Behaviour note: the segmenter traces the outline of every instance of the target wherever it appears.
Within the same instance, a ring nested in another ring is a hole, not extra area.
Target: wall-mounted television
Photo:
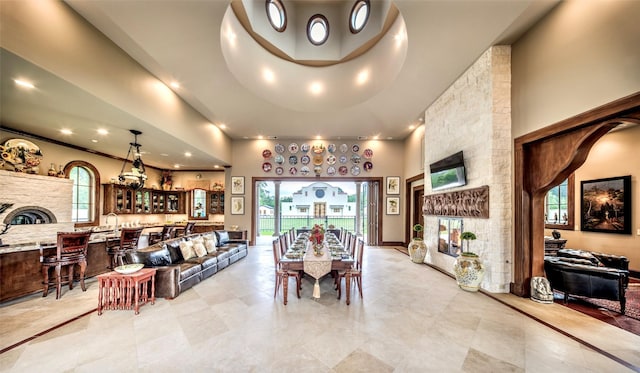
[[[463,152],[461,151],[453,155],[431,164],[430,165],[430,175],[432,190],[435,191],[466,185],[466,176],[464,162]]]

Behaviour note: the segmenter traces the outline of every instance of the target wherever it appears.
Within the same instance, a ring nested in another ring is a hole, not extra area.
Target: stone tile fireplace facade
[[[24,223],[11,225],[4,234],[0,236],[4,245],[10,245],[40,242],[55,242],[57,231],[74,231],[74,224],[71,220],[72,212],[72,199],[73,181],[68,179],[37,175],[33,175],[0,170],[0,203],[13,204],[0,214],[0,223],[8,224],[12,221]]]

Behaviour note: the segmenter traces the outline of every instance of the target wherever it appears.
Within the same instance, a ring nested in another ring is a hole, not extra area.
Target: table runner
[[[313,292],[313,298],[320,298],[319,278],[331,272],[332,260],[329,248],[323,244],[322,250],[323,254],[320,256],[315,256],[313,245],[309,242],[307,245],[307,249],[303,259],[303,271],[316,279]]]

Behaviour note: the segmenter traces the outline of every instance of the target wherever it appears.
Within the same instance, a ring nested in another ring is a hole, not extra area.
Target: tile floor
[[[281,293],[273,299],[273,267],[271,249],[267,246],[250,247],[249,256],[183,293],[174,300],[158,299],[155,305],[144,305],[137,316],[131,311],[106,311],[101,317],[94,311],[97,301],[97,282],[88,281],[88,290],[84,293],[78,288],[68,291],[57,302],[54,295],[43,299],[39,294],[0,306],[0,350],[79,315],[88,314],[5,352],[0,355],[0,372],[266,372],[276,371],[333,372],[610,372],[640,371],[640,337],[558,305],[543,305],[507,294],[487,295],[459,290],[453,279],[425,265],[412,264],[406,255],[392,249],[371,247],[366,248],[363,285],[364,299],[355,294],[350,307],[334,296],[331,279],[321,282],[322,296],[318,301],[312,299],[312,281],[304,280],[302,299],[296,298],[294,289],[290,289],[289,305],[283,306]],[[563,330],[574,337],[558,332],[554,328]]]

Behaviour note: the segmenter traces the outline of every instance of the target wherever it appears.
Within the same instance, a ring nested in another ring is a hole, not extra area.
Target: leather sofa
[[[545,273],[553,289],[564,293],[564,301],[567,302],[570,294],[585,297],[620,301],[621,313],[625,313],[626,299],[625,294],[629,279],[628,262],[626,257],[580,250],[562,249],[557,251],[557,256],[546,256],[544,262]]]
[[[155,296],[171,299],[176,297],[181,293],[202,281],[212,276],[219,271],[247,256],[248,252],[248,240],[230,240],[227,231],[217,231],[213,232],[194,234],[159,242],[148,247],[127,252],[125,256],[125,262],[129,264],[140,263],[148,267],[156,268],[155,291]],[[180,246],[181,242],[196,240],[199,237],[203,237],[215,234],[216,249],[201,256],[191,257],[185,260]]]

